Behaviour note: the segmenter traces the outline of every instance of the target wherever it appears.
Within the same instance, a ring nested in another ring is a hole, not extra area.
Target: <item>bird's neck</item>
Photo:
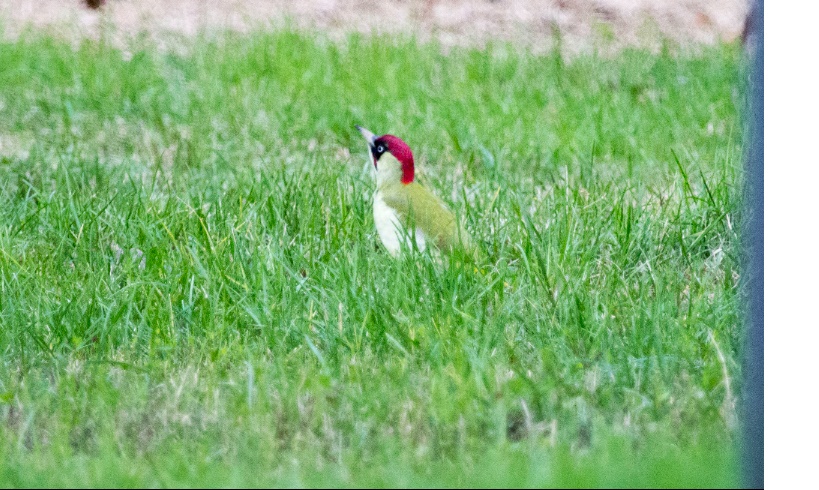
[[[378,161],[376,176],[376,184],[377,188],[381,188],[394,185],[408,184],[412,182],[414,178],[414,169],[404,169],[400,161],[390,154],[384,154]]]

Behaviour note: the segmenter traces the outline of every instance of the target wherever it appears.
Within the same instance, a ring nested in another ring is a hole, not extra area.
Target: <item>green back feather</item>
[[[396,210],[403,224],[414,223],[415,227],[419,228],[429,240],[435,243],[440,249],[449,251],[454,248],[461,247],[467,249],[471,248],[471,240],[465,229],[457,223],[455,216],[442,201],[425,188],[416,182],[407,184],[393,183],[382,186],[381,191],[382,198],[387,205]]]

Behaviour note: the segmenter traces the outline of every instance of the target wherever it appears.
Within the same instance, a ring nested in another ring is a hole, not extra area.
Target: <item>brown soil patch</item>
[[[80,0],[0,0],[0,21],[4,26],[4,37],[14,38],[29,27],[50,29],[74,39],[97,35],[101,26],[110,26],[114,36],[124,40],[142,32],[157,37],[172,35],[191,35],[202,31],[227,29],[239,31],[280,27],[287,23],[301,29],[322,31],[338,38],[351,31],[412,34],[423,40],[435,39],[446,46],[482,44],[489,40],[507,41],[537,50],[550,49],[553,45],[556,32],[560,32],[565,50],[572,52],[600,49],[605,51],[633,45],[656,47],[665,39],[683,45],[711,44],[740,37],[748,7],[747,0],[405,0],[110,0],[99,10],[88,10]]]

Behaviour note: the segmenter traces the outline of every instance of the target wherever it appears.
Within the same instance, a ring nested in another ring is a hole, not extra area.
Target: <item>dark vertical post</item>
[[[750,85],[749,138],[746,165],[747,188],[745,210],[749,217],[744,234],[748,260],[746,268],[748,293],[747,340],[744,366],[745,378],[745,394],[743,406],[743,440],[742,456],[743,484],[749,488],[762,488],[764,484],[764,295],[764,179],[764,119],[764,41],[763,0],[754,0],[746,27],[752,55],[752,65]]]

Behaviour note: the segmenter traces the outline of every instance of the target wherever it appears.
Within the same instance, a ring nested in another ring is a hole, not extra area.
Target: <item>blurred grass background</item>
[[[326,486],[481,485],[516,486],[737,486],[734,447],[741,336],[737,229],[741,226],[742,58],[739,45],[728,44],[688,51],[627,49],[616,56],[537,54],[496,42],[483,48],[449,47],[405,37],[348,35],[341,41],[310,33],[284,31],[194,36],[179,50],[160,50],[148,39],[115,46],[103,39],[72,43],[38,32],[0,43],[0,406],[0,482],[8,486]],[[378,247],[371,215],[369,163],[354,124],[403,137],[413,149],[422,180],[462,215],[487,256],[479,268],[419,255],[394,260]]]

